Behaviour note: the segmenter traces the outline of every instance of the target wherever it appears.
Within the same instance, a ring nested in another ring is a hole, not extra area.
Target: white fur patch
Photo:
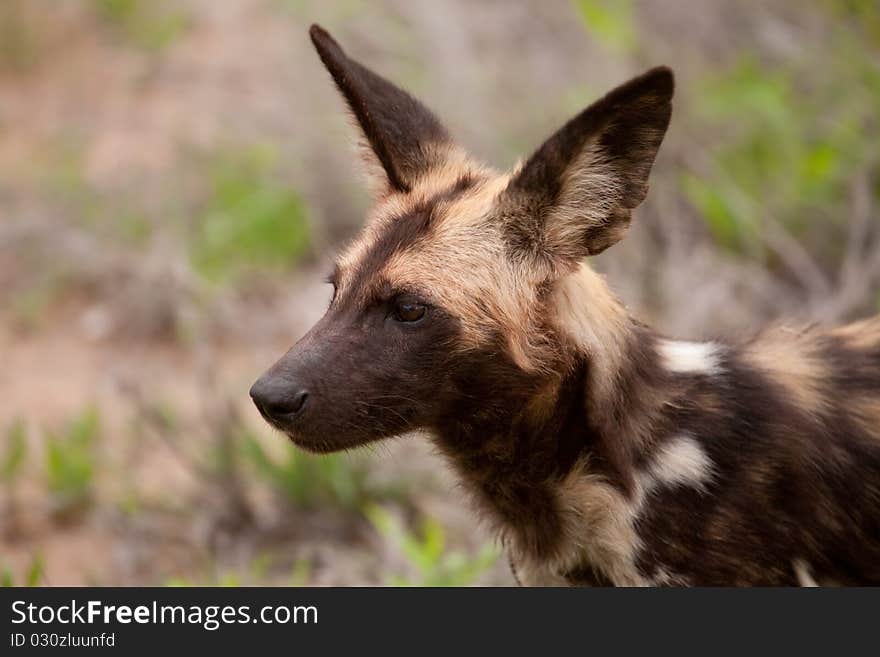
[[[798,559],[793,561],[793,566],[797,580],[801,587],[817,587],[819,586],[815,579],[811,576],[809,565],[802,560]]]
[[[688,435],[681,435],[660,447],[646,474],[645,488],[649,489],[659,484],[670,486],[687,485],[702,488],[714,473],[711,461],[697,441]]]
[[[664,340],[659,343],[659,350],[664,366],[670,371],[680,373],[694,373],[712,375],[718,374],[721,370],[720,361],[719,345],[712,342],[703,343],[682,341]]]

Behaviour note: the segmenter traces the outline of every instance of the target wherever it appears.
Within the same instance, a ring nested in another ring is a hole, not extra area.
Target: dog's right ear
[[[421,103],[406,92],[347,56],[337,42],[320,26],[312,25],[310,35],[322,61],[330,73],[361,129],[371,153],[381,168],[383,181],[380,186],[398,192],[409,192],[420,178],[443,163],[452,142],[447,131],[435,116]]]

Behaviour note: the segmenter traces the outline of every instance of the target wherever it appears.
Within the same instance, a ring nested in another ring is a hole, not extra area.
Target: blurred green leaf
[[[185,31],[189,23],[187,16],[179,11],[174,4],[156,0],[92,0],[100,15],[107,23],[116,28],[127,38],[136,45],[147,50],[161,51],[168,47]]]
[[[4,452],[0,461],[0,480],[10,483],[18,476],[27,455],[27,445],[26,440],[25,425],[23,419],[16,419],[6,432],[6,444]]]
[[[850,212],[850,185],[854,175],[876,165],[876,150],[866,146],[865,131],[876,122],[876,111],[867,108],[880,106],[880,86],[868,81],[878,75],[867,58],[842,40],[821,67],[802,65],[795,60],[784,67],[769,65],[748,53],[732,66],[707,74],[697,88],[697,115],[707,130],[722,136],[719,148],[707,155],[707,165],[681,176],[681,190],[702,217],[718,244],[741,255],[763,253],[762,221],[767,216],[780,223],[796,240],[809,240],[814,234],[822,240],[804,248],[832,256],[845,246],[845,220]],[[843,38],[833,32],[828,39]]]
[[[17,586],[32,587],[39,586],[44,578],[45,564],[43,557],[40,553],[36,553],[32,557],[25,571],[21,584],[18,584],[12,570],[4,565],[0,564],[0,587],[8,588]]]
[[[186,588],[196,586],[196,584],[187,578],[183,577],[173,577],[166,580],[162,585],[166,587],[173,588]]]
[[[575,0],[575,7],[578,12],[587,31],[602,44],[613,51],[625,54],[633,52],[637,44],[633,4],[631,0]]]
[[[96,472],[96,444],[99,428],[99,419],[96,409],[90,408],[71,422],[65,430],[60,433],[48,432],[46,436],[46,472],[48,489],[52,496],[56,516],[65,519],[87,507],[91,500]]]
[[[227,588],[233,588],[242,586],[241,578],[239,574],[233,572],[229,572],[221,575],[217,581],[216,586]]]
[[[862,29],[872,44],[880,47],[880,13],[876,0],[823,0],[823,3],[837,19],[842,17],[850,19],[853,25]]]
[[[144,215],[133,213],[124,213],[116,217],[116,224],[121,235],[129,242],[135,245],[144,245],[149,238],[152,232],[153,226],[149,219]]]
[[[311,578],[312,564],[307,558],[298,558],[294,563],[293,569],[290,577],[289,586],[296,587],[307,586]]]
[[[225,156],[215,163],[211,179],[212,194],[198,221],[196,234],[192,247],[192,259],[197,268],[208,278],[219,281],[227,280],[248,268],[283,270],[292,268],[308,250],[310,240],[306,206],[297,193],[284,187],[274,179],[271,169],[271,158],[262,150],[256,149],[246,153]]]
[[[482,573],[494,564],[498,557],[498,550],[493,544],[483,546],[477,555],[469,556],[457,551],[447,552],[445,534],[441,524],[430,518],[423,519],[420,533],[410,532],[386,510],[372,503],[365,508],[366,516],[380,534],[402,552],[411,566],[418,574],[417,579],[412,580],[399,575],[392,575],[388,580],[396,586],[465,586],[473,584]]]
[[[339,454],[314,455],[292,448],[284,450],[283,456],[277,457],[269,454],[262,446],[256,436],[246,432],[243,436],[242,449],[245,457],[262,477],[288,503],[299,508],[316,508],[320,506],[331,505],[348,510],[356,510],[369,500],[387,495],[392,491],[369,486],[365,461]]]
[[[724,194],[710,184],[690,174],[683,174],[682,179],[682,189],[685,195],[701,214],[717,243],[727,248],[735,249],[741,244],[742,232],[739,220],[731,208]]]
[[[43,577],[45,564],[42,555],[37,554],[33,558],[26,572],[24,586],[31,587],[35,587],[39,585]]]

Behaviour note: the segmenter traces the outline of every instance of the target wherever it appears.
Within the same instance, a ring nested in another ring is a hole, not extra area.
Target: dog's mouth
[[[341,451],[345,447],[337,446],[328,441],[321,440],[307,439],[301,435],[289,430],[281,430],[291,443],[296,447],[310,453],[317,454],[326,454]]]
[[[353,449],[380,438],[370,439],[341,439],[337,436],[331,437],[310,435],[303,431],[300,422],[286,422],[279,418],[272,418],[261,412],[261,414],[270,426],[282,433],[295,447],[313,454],[326,454]]]

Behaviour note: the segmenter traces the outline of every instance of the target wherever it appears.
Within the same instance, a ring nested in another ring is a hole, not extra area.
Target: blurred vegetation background
[[[838,322],[878,312],[880,296],[880,10],[875,0],[558,1],[550,2],[355,0],[2,0],[0,8],[0,576],[3,584],[506,584],[512,582],[497,548],[465,507],[444,465],[423,440],[403,438],[372,452],[319,458],[299,453],[265,427],[247,401],[247,386],[322,314],[330,292],[321,282],[334,248],[356,231],[368,202],[341,102],[307,40],[307,26],[320,21],[356,56],[425,100],[475,154],[502,168],[512,165],[572,114],[609,89],[652,65],[669,64],[679,76],[673,121],[629,239],[597,260],[633,311],[665,332],[686,337],[750,334],[767,321]]]

